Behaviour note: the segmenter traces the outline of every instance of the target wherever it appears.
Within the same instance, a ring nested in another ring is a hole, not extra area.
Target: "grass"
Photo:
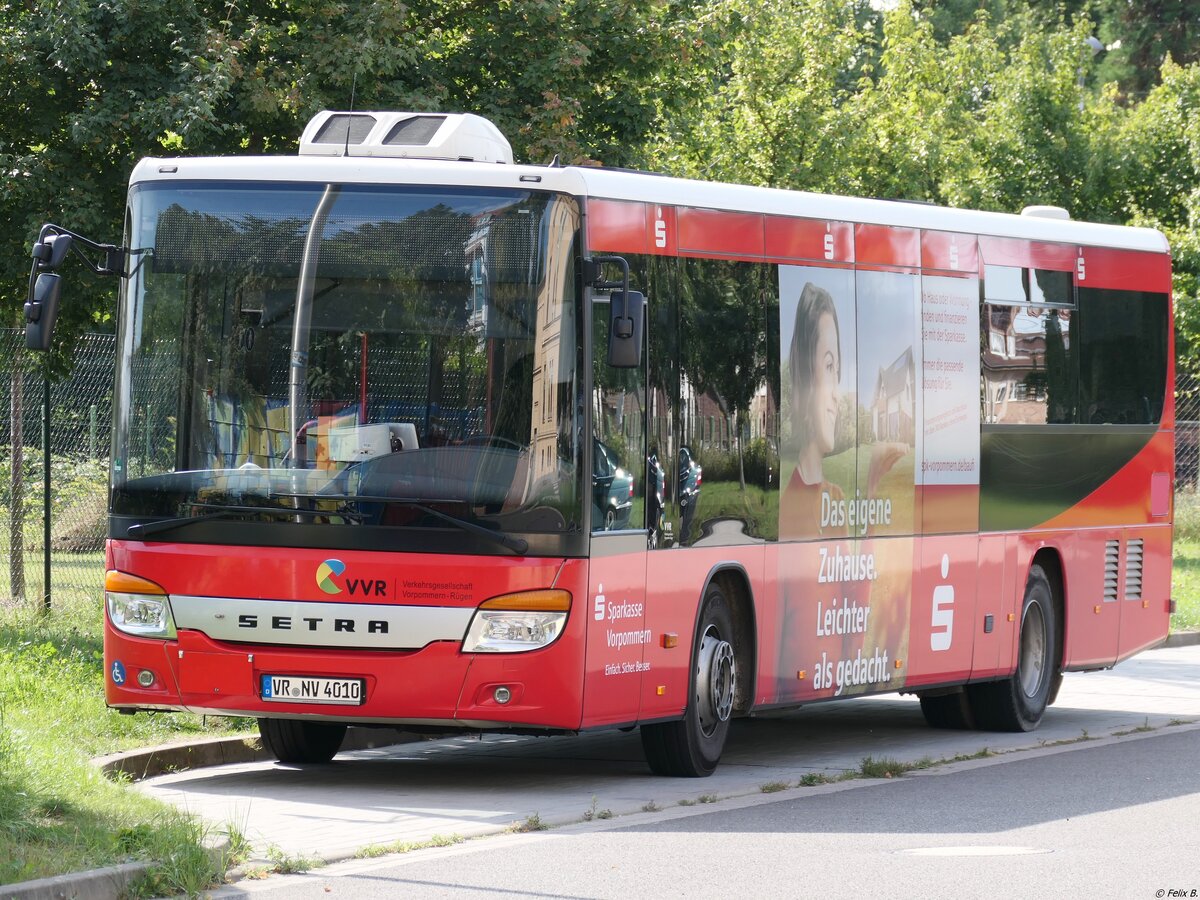
[[[1175,496],[1175,528],[1171,596],[1176,602],[1176,612],[1171,616],[1170,625],[1171,632],[1200,630],[1200,492],[1190,491],[1178,491]]]
[[[864,778],[893,778],[911,771],[929,768],[935,764],[933,759],[926,757],[911,763],[903,763],[887,757],[876,759],[871,756],[867,756],[860,762],[860,768],[856,774]]]
[[[598,809],[598,801],[596,796],[593,796],[589,809],[585,811],[582,817],[584,821],[591,821],[594,819],[607,819],[612,818],[613,814],[610,809]]]
[[[539,813],[535,812],[528,815],[523,822],[515,822],[507,828],[510,833],[527,833],[547,830],[549,826],[541,820]]]
[[[271,863],[270,871],[279,874],[298,874],[307,872],[324,864],[320,859],[299,854],[289,854],[274,845],[267,849],[267,856]]]
[[[1200,538],[1182,538],[1177,536],[1174,543],[1171,596],[1176,602],[1176,612],[1171,615],[1169,628],[1172,632],[1200,630]]]
[[[434,834],[430,839],[423,841],[399,841],[383,844],[374,844],[360,849],[355,853],[355,858],[371,859],[386,855],[410,853],[419,850],[452,846],[462,842],[466,839],[459,834],[441,835]]]
[[[798,785],[804,787],[809,787],[833,783],[838,780],[823,773],[818,773],[810,772],[803,775],[798,781]]]
[[[199,735],[227,733],[246,727],[233,721],[178,714],[122,716],[104,707],[100,584],[104,562],[99,554],[74,554],[55,560],[53,608],[49,614],[41,614],[39,601],[31,598],[19,606],[7,599],[7,582],[0,595],[0,653],[0,885],[127,861],[144,860],[156,862],[147,890],[157,894],[197,893],[223,872],[224,860],[214,861],[204,849],[205,829],[174,809],[136,793],[124,784],[108,781],[88,762],[92,756]],[[94,581],[80,574],[94,572]]]

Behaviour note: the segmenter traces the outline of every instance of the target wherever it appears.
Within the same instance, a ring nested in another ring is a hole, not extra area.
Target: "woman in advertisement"
[[[828,511],[844,502],[844,493],[839,485],[824,477],[824,459],[833,452],[836,441],[840,401],[841,356],[841,336],[836,309],[830,292],[808,281],[801,292],[787,362],[790,381],[790,412],[794,447],[798,448],[797,462],[780,501],[780,539],[825,536],[848,536],[847,524],[833,525]]]

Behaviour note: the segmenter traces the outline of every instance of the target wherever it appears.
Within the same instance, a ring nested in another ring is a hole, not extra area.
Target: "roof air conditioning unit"
[[[1021,215],[1025,216],[1051,219],[1067,221],[1071,219],[1070,213],[1065,209],[1061,207],[1050,205],[1030,205],[1024,207],[1021,211]]]
[[[490,121],[472,114],[443,114],[369,111],[359,112],[321,111],[309,122],[300,139],[299,155],[404,158],[486,162],[512,164],[513,157],[510,143]]]

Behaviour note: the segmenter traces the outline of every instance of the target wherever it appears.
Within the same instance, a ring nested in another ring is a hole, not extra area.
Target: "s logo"
[[[655,246],[658,248],[665,248],[667,245],[667,227],[666,222],[660,218],[655,221],[654,227],[655,239]]]

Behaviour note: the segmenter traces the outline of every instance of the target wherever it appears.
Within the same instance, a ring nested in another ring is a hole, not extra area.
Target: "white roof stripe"
[[[580,167],[544,167],[398,159],[297,157],[246,157],[143,159],[131,174],[131,185],[149,182],[188,180],[240,180],[330,183],[461,185],[559,191],[579,196],[892,226],[1164,253],[1170,252],[1163,233],[1149,229],[957,209],[914,203],[846,197],[673,178],[649,174]]]

